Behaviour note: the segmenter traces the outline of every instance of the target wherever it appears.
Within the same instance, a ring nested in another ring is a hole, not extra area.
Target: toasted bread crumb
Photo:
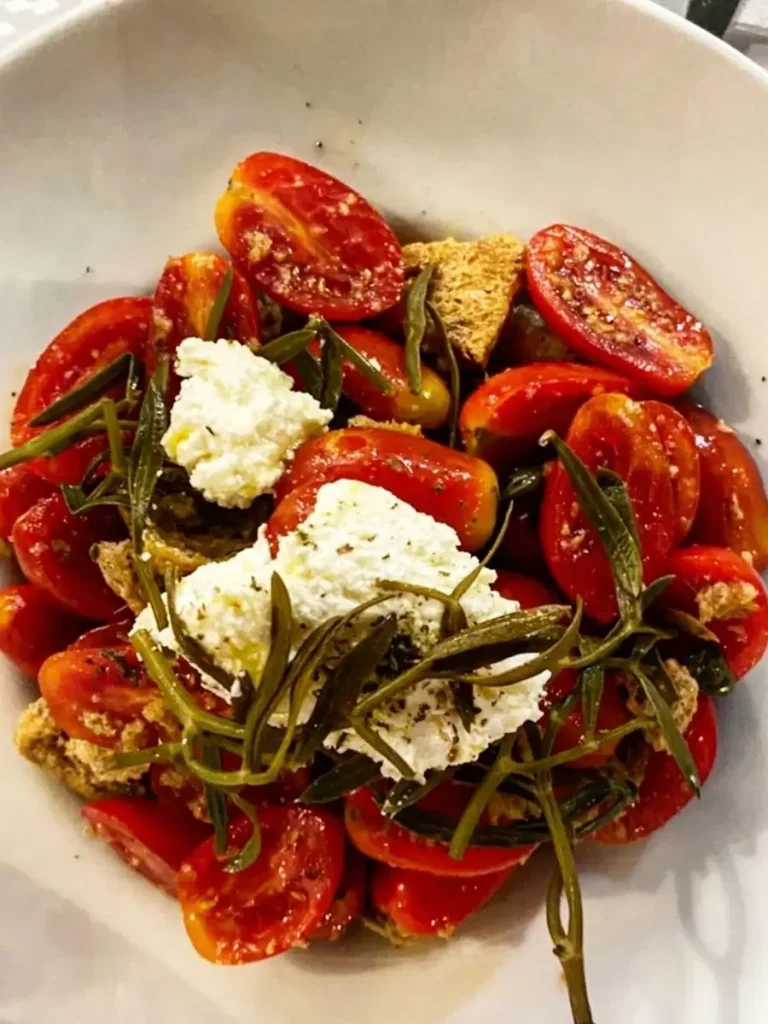
[[[357,415],[350,418],[347,425],[354,428],[368,428],[372,427],[388,429],[406,434],[417,436],[423,436],[423,431],[421,425],[405,423],[393,420],[383,421],[378,421],[370,417],[363,415]]]
[[[480,367],[485,367],[502,330],[512,305],[522,286],[525,244],[510,234],[484,237],[474,242],[459,242],[452,238],[437,242],[408,244],[403,249],[406,272],[432,265],[435,269],[430,289],[430,297],[442,319],[450,342],[464,359]]]
[[[744,618],[756,610],[755,600],[758,595],[758,590],[753,584],[740,580],[730,582],[719,582],[703,587],[696,595],[700,621],[704,624],[713,620]]]
[[[688,670],[675,659],[670,658],[663,661],[667,674],[674,686],[676,693],[676,698],[671,708],[675,724],[683,735],[690,725],[697,708],[699,692],[698,684]],[[639,682],[633,678],[629,678],[624,681],[629,693],[627,704],[630,711],[636,715],[645,715],[651,713],[643,690]],[[644,738],[655,751],[669,751],[659,726],[644,731]]]
[[[135,613],[140,612],[146,604],[131,560],[132,546],[129,540],[117,542],[101,542],[94,546],[92,554],[99,567],[106,583],[128,606]]]

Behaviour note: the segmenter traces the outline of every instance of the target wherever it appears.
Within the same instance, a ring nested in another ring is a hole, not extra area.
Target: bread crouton
[[[128,606],[135,613],[139,613],[146,605],[132,562],[132,546],[129,540],[117,542],[101,542],[93,546],[92,556],[98,565],[106,583]]]
[[[698,683],[685,667],[676,660],[671,658],[664,661],[667,676],[674,686],[676,698],[671,707],[674,721],[680,733],[684,734],[688,728],[697,709],[699,692]],[[627,706],[634,715],[648,715],[652,714],[646,697],[640,683],[632,677],[623,680],[629,692]],[[666,751],[667,747],[660,728],[656,726],[644,731],[644,736],[649,745],[656,751]]]
[[[430,289],[430,297],[442,319],[450,342],[466,361],[484,369],[499,337],[511,307],[522,286],[525,244],[510,234],[484,237],[474,242],[459,242],[452,238],[435,242],[407,244],[402,250],[407,273],[431,265],[435,268]]]
[[[379,421],[364,415],[357,415],[350,418],[347,425],[352,428],[383,428],[415,436],[423,436],[422,426],[416,424],[411,424],[393,420],[385,421]]]
[[[71,740],[57,726],[44,699],[40,698],[25,709],[18,722],[15,735],[16,746],[22,755],[87,800],[113,795],[140,794],[145,790],[141,781],[146,772],[145,766],[122,769],[112,769],[107,766],[112,751],[83,740]]]
[[[170,569],[175,569],[181,575],[186,575],[203,565],[211,561],[208,557],[184,545],[180,537],[174,537],[172,542],[152,528],[147,528],[144,534],[144,546],[150,557],[150,563],[156,574],[163,576]]]

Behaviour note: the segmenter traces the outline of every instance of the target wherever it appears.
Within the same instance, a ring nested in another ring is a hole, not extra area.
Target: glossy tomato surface
[[[81,633],[86,625],[82,619],[66,612],[51,602],[44,592],[30,584],[17,584],[0,589],[0,651],[21,671],[35,679],[42,664],[51,655],[63,649]]]
[[[544,322],[566,345],[584,357],[620,371],[661,396],[677,395],[688,389],[712,363],[714,356],[712,338],[704,326],[661,288],[648,272],[619,247],[581,228],[557,224],[537,232],[531,239],[526,250],[527,285],[532,299]]]
[[[517,601],[522,610],[526,610],[549,604],[558,604],[562,600],[555,590],[535,577],[509,570],[497,570],[497,578],[492,586],[501,596],[509,600]]]
[[[322,171],[294,158],[269,152],[255,152],[236,166],[216,207],[215,220],[219,239],[248,280],[282,305],[304,313],[317,313],[329,319],[353,321],[377,314],[393,305],[400,296],[403,284],[403,264],[400,246],[391,228],[366,200],[341,182]]]
[[[626,695],[620,690],[615,673],[608,673],[605,679],[597,720],[597,732],[604,732],[621,726],[631,718],[626,705]],[[581,700],[560,725],[552,749],[554,755],[584,744],[586,737]],[[540,725],[547,727],[552,707],[567,697],[573,690],[578,680],[577,672],[566,670],[555,675],[547,684],[540,706],[545,713]],[[599,767],[615,753],[620,740],[609,740],[597,750],[568,763],[570,768],[582,768]]]
[[[98,507],[84,513],[70,514],[61,493],[42,499],[19,518],[13,528],[11,539],[19,565],[26,578],[46,592],[56,603],[81,616],[98,621],[105,621],[122,606],[123,602],[107,585],[97,564],[92,560],[90,552],[93,544],[100,541],[121,540],[125,535],[125,526],[115,510],[107,507]]]
[[[345,868],[338,889],[328,910],[317,928],[310,937],[312,941],[319,940],[327,940],[334,941],[341,937],[354,922],[359,919],[365,910],[367,895],[367,862],[353,847],[348,845],[345,854]]]
[[[8,540],[14,525],[18,518],[41,499],[55,493],[55,486],[35,473],[27,464],[22,464],[0,471],[0,538]]]
[[[46,428],[34,428],[29,425],[33,419],[56,400],[83,383],[96,372],[128,352],[143,361],[150,330],[151,302],[148,298],[118,298],[99,303],[82,313],[51,341],[30,371],[15,404],[11,426],[12,443],[17,446],[29,440]],[[84,438],[62,453],[53,457],[35,460],[32,465],[37,473],[55,482],[79,483],[91,460],[107,447],[105,434]],[[115,394],[121,394],[118,385]]]
[[[328,812],[303,807],[261,807],[258,812],[262,838],[262,852],[253,864],[237,875],[224,871],[227,860],[245,844],[252,834],[252,824],[244,817],[230,824],[228,857],[217,857],[212,839],[207,841],[185,860],[179,874],[178,891],[188,935],[197,952],[205,959],[218,964],[239,964],[265,959],[304,943],[320,925],[336,894],[344,866],[344,839],[342,823]]]
[[[591,398],[576,414],[566,438],[568,445],[593,473],[602,468],[610,469],[624,481],[633,509],[640,541],[646,583],[660,576],[675,535],[674,500],[667,458],[650,417],[639,403],[617,393]],[[558,460],[547,477],[541,511],[541,539],[550,572],[562,590],[573,600],[582,595],[586,613],[600,623],[608,623],[618,615],[610,563],[600,540],[580,506],[576,492],[562,464]]]
[[[138,797],[121,797],[95,801],[85,805],[80,812],[98,837],[106,841],[114,852],[130,867],[144,876],[152,883],[172,896],[176,896],[178,873],[183,861],[212,834],[212,828],[195,818],[182,807],[172,807]]]
[[[693,433],[684,416],[674,407],[660,401],[644,401],[643,408],[650,416],[655,426],[669,463],[675,510],[675,529],[674,544],[680,544],[689,534],[699,506],[700,490],[700,462]]]

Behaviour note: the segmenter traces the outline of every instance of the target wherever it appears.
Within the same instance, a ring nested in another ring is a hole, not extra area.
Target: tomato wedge
[[[425,839],[405,829],[382,814],[371,791],[364,787],[348,795],[345,800],[345,822],[350,839],[360,852],[378,862],[427,874],[452,877],[469,877],[491,873],[510,868],[526,860],[533,850],[532,846],[511,848],[491,847],[469,847],[461,861],[451,858],[446,844]],[[445,811],[447,803],[451,805],[448,809],[454,811],[456,802],[449,793],[446,798],[432,791],[427,809]]]
[[[30,371],[15,404],[11,426],[11,442],[17,447],[47,428],[34,428],[29,425],[34,418],[61,396],[82,384],[97,371],[128,352],[143,360],[150,329],[151,301],[146,298],[118,298],[99,303],[82,313],[51,341]],[[56,483],[79,483],[92,459],[107,448],[104,434],[83,439],[59,455],[35,460],[30,464],[38,474]]]
[[[617,392],[634,396],[638,389],[629,379],[611,371],[576,363],[560,362],[513,367],[487,379],[469,397],[461,410],[460,427],[465,448],[471,453],[488,461],[496,468],[508,468],[535,452],[540,436],[550,428],[562,435],[566,432],[577,410],[591,397],[606,392]]]
[[[367,865],[365,859],[352,847],[348,846],[345,855],[345,867],[338,889],[330,906],[317,929],[309,936],[313,940],[326,940],[335,941],[361,916],[365,908],[366,900]]]
[[[227,861],[216,856],[213,839],[208,840],[184,861],[179,874],[178,891],[188,935],[197,952],[205,959],[218,964],[239,964],[265,959],[304,943],[321,923],[338,888],[344,864],[344,836],[341,821],[327,812],[303,807],[261,807],[258,812],[263,846],[258,859],[244,871],[233,875],[224,871]],[[230,824],[230,854],[243,847],[252,834],[252,823],[242,818]]]
[[[703,544],[730,548],[749,561],[759,573],[768,567],[768,500],[759,468],[735,430],[704,409],[684,402],[679,408],[693,431],[701,469],[701,498],[691,535],[692,540]]]
[[[700,472],[699,457],[693,432],[682,414],[670,405],[657,401],[646,401],[641,404],[653,421],[669,463],[675,510],[675,528],[674,545],[680,544],[691,530],[699,504],[700,492]]]
[[[24,673],[35,679],[42,664],[51,655],[61,650],[74,640],[83,630],[85,623],[79,618],[64,612],[50,601],[43,591],[30,584],[19,584],[0,589],[0,651],[7,657]]]
[[[145,877],[156,886],[175,898],[179,870],[184,859],[212,834],[212,828],[195,818],[182,807],[170,807],[138,797],[120,797],[100,800],[86,804],[81,811],[83,817],[98,837],[106,841],[114,852],[130,867]]]
[[[762,580],[747,562],[730,549],[694,545],[674,552],[669,557],[666,571],[675,575],[675,579],[659,598],[662,608],[680,610],[696,617],[718,638],[725,659],[735,678],[740,679],[759,662],[768,646],[768,597]]]
[[[675,532],[674,502],[667,458],[651,419],[641,404],[617,393],[591,398],[576,414],[565,440],[593,473],[603,467],[613,471],[625,482],[635,515],[640,540],[646,584],[661,575]],[[558,461],[546,479],[540,526],[543,550],[551,573],[562,590],[573,600],[582,595],[586,613],[600,623],[608,623],[617,616],[617,606],[609,560],[600,541],[579,504],[576,493],[563,466]]]
[[[580,355],[624,373],[660,396],[674,396],[686,391],[714,360],[712,339],[706,328],[663,290],[644,268],[619,247],[581,228],[557,224],[537,232],[529,242],[526,253],[527,281],[530,296],[546,324],[566,345]]]
[[[29,468],[29,464],[23,464],[0,471],[0,539],[9,539],[14,525],[18,518],[41,499],[55,493],[54,485],[40,477]]]
[[[106,584],[97,565],[90,557],[91,546],[98,541],[123,539],[126,529],[118,514],[111,508],[98,507],[76,515],[69,512],[62,494],[56,493],[42,499],[17,520],[12,532],[12,544],[21,569],[28,580],[43,589],[57,604],[86,618],[102,621],[107,619],[122,606],[123,602]]]
[[[377,314],[393,305],[401,295],[404,271],[400,246],[391,228],[367,201],[341,182],[322,171],[294,158],[269,152],[255,152],[236,166],[216,207],[215,220],[219,239],[248,280],[282,305],[304,313],[317,313],[329,319],[354,321]]]
[[[594,833],[592,837],[596,842],[612,845],[625,844],[646,838],[676,816],[696,795],[687,785],[673,757],[665,752],[651,751],[637,799],[627,812]],[[706,782],[714,765],[717,752],[717,725],[713,700],[702,694],[693,718],[685,735],[686,740],[698,770],[702,785]]]
[[[495,528],[498,499],[498,483],[494,472],[485,462],[425,438],[382,428],[353,428],[329,432],[304,443],[297,451],[289,469],[276,485],[276,497],[280,502],[295,489],[313,485],[316,491],[323,484],[339,479],[359,480],[383,488],[415,508],[454,528],[466,550],[475,550],[487,542]],[[296,515],[289,515],[279,505],[267,531],[271,538],[281,535],[287,525],[297,526]],[[309,491],[301,491],[301,510],[308,513],[314,505]]]
[[[434,936],[448,938],[460,924],[489,901],[502,887],[514,868],[474,877],[451,878],[431,876],[421,872],[380,865],[374,871],[371,888],[371,897],[374,906],[399,936]]]

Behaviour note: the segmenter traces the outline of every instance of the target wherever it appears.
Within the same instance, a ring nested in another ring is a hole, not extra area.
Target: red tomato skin
[[[432,936],[447,938],[470,916],[482,907],[500,890],[514,868],[473,877],[450,878],[433,876],[420,872],[380,864],[374,870],[371,887],[372,904],[396,930],[399,935],[423,937]]]
[[[597,732],[604,732],[621,726],[630,719],[625,698],[618,687],[615,674],[608,673],[605,680],[597,721]],[[570,694],[578,681],[577,673],[566,669],[550,679],[540,702],[544,717],[540,724],[545,728],[549,721],[549,714],[552,706]],[[562,723],[556,736],[552,751],[555,755],[580,745],[585,741],[585,731],[580,702]],[[616,752],[620,740],[606,742],[599,750],[568,763],[570,768],[599,768]]]
[[[361,917],[366,905],[367,893],[367,862],[354,848],[348,845],[346,850],[344,871],[337,891],[329,908],[320,924],[310,936],[311,941],[320,940],[334,941],[341,937],[353,923]]]
[[[540,515],[540,501],[536,495],[525,495],[514,500],[509,526],[502,539],[498,557],[504,565],[528,574],[548,576],[548,570],[541,543],[539,523]]]
[[[120,610],[111,622],[89,629],[68,646],[68,650],[106,649],[124,646],[129,643],[129,634],[135,620],[134,614],[126,608]]]
[[[487,461],[496,468],[508,468],[535,452],[542,433],[551,429],[564,436],[577,410],[591,397],[610,391],[635,396],[639,389],[628,378],[612,371],[576,363],[558,362],[512,367],[484,380],[462,406],[460,417],[461,434],[466,451]]]
[[[470,847],[460,861],[449,857],[448,845],[423,839],[387,818],[381,813],[370,790],[364,787],[345,797],[345,822],[349,838],[361,853],[374,860],[392,867],[405,868],[430,875],[450,877],[472,877],[508,869],[525,860],[533,852],[533,847],[504,848],[488,847]],[[428,809],[437,809],[431,801]],[[440,809],[445,809],[441,798]]]
[[[180,342],[189,337],[205,337],[209,315],[229,269],[233,272],[232,285],[216,337],[235,339],[253,349],[259,348],[261,343],[261,323],[257,304],[243,275],[219,254],[206,252],[193,252],[180,257],[169,258],[155,289],[152,304],[152,329],[147,351],[147,371],[150,375],[164,358],[173,359]],[[179,390],[177,380],[173,391]]]
[[[705,623],[706,627],[717,636],[722,648],[722,652],[735,678],[740,680],[761,660],[768,644],[768,597],[762,579],[746,561],[730,549],[695,545],[673,552],[668,559],[667,571],[676,576],[658,600],[662,608],[684,611],[698,618],[699,614],[696,596],[704,587],[719,583],[748,583],[756,589],[755,611],[747,616],[727,619],[714,619]]]
[[[307,941],[327,913],[340,882],[344,863],[344,837],[341,821],[326,811],[302,807],[264,807],[258,809],[263,851],[254,863],[240,874],[227,874],[222,860],[214,853],[213,838],[206,841],[184,861],[179,874],[178,891],[189,938],[200,956],[217,964],[241,964],[271,957]],[[232,853],[243,846],[253,831],[249,821],[242,818],[229,824]]]
[[[122,606],[122,601],[106,584],[97,565],[90,557],[90,549],[96,541],[124,539],[125,527],[118,514],[109,508],[98,508],[76,515],[69,512],[62,494],[57,493],[42,499],[17,520],[12,532],[12,542],[19,565],[27,579],[45,591],[57,604],[85,618],[103,622]]]
[[[10,538],[13,526],[20,517],[41,499],[55,493],[55,486],[31,471],[27,464],[23,464],[0,471],[0,538],[7,540]]]
[[[236,166],[215,210],[216,229],[222,244],[248,280],[282,305],[302,313],[317,313],[331,320],[354,321],[377,314],[393,305],[401,295],[404,276],[401,248],[392,230],[368,202],[346,185],[322,171],[294,158],[273,153],[255,152]]]
[[[759,573],[768,568],[768,501],[760,471],[755,461],[735,431],[703,408],[682,402],[679,407],[693,431],[701,469],[701,498],[691,534],[691,541],[707,545],[730,548],[750,562]]]
[[[175,898],[179,870],[184,859],[212,834],[212,828],[196,819],[186,810],[135,797],[118,797],[91,802],[82,807],[81,814],[96,835],[105,840],[117,855],[156,886]]]
[[[532,301],[549,329],[579,355],[622,372],[660,397],[676,396],[689,388],[714,360],[713,340],[706,328],[663,290],[647,271],[616,245],[581,228],[558,224],[539,231],[529,242],[526,253],[527,284]]]
[[[643,402],[642,406],[652,419],[669,463],[675,510],[675,531],[674,544],[679,545],[685,540],[693,524],[699,504],[700,494],[700,461],[693,432],[682,414],[675,408],[665,403],[653,400]]]
[[[29,373],[15,404],[11,426],[11,438],[14,446],[19,446],[47,428],[31,428],[29,422],[62,395],[78,386],[98,370],[128,351],[143,361],[150,328],[151,302],[148,298],[131,298],[109,299],[90,308],[78,316],[51,341]],[[55,457],[37,459],[28,464],[38,474],[55,483],[79,483],[92,459],[107,448],[105,436],[93,436],[82,440]]]
[[[674,537],[674,514],[673,495],[667,459],[651,420],[640,404],[618,394],[606,394],[590,399],[576,414],[566,438],[567,443],[593,473],[599,468],[612,469],[627,485],[640,536],[645,582],[649,583],[661,574]],[[579,505],[576,493],[565,470],[558,460],[546,478],[540,525],[542,545],[550,572],[561,589],[573,600],[582,595],[586,613],[599,623],[609,623],[618,615],[610,564],[599,539]]]
[[[425,438],[382,428],[353,428],[332,431],[304,443],[297,451],[287,473],[279,480],[274,491],[279,503],[296,488],[312,485],[317,489],[323,484],[340,479],[353,479],[381,487],[415,508],[454,528],[466,550],[476,550],[487,542],[495,528],[498,503],[498,480],[488,463]],[[275,539],[292,519],[278,506],[267,534]],[[302,492],[301,510],[311,511],[309,492]]]
[[[549,604],[559,604],[562,599],[553,588],[531,576],[509,570],[501,569],[497,571],[497,579],[492,585],[493,589],[506,599],[517,601],[523,611]]]
[[[651,751],[643,781],[640,786],[637,800],[624,815],[595,832],[592,838],[601,844],[621,845],[646,838],[676,816],[694,798],[694,793],[689,789],[672,756],[664,752]],[[706,782],[714,766],[717,752],[717,724],[713,699],[701,694],[697,709],[685,735],[686,740],[699,772],[702,785]]]
[[[445,423],[450,410],[451,395],[441,377],[427,365],[422,365],[422,387],[417,395],[411,392],[405,364],[404,346],[380,332],[354,325],[337,324],[335,329],[349,345],[369,360],[373,360],[392,387],[391,394],[385,394],[348,360],[343,362],[343,391],[363,414],[380,421],[394,420],[398,422],[416,424],[428,430],[438,429]],[[321,349],[318,341],[311,346],[312,353],[319,357]]]
[[[84,624],[82,620],[65,612],[51,602],[43,591],[30,584],[17,584],[0,589],[0,651],[21,671],[35,680],[44,661],[51,655],[63,649],[82,631]]]
[[[70,738],[86,740],[97,745],[114,749],[120,747],[122,727],[140,719],[145,708],[158,698],[158,691],[145,674],[132,647],[127,644],[109,649],[70,649],[50,656],[39,669],[38,680],[42,696],[46,699],[55,722]],[[147,724],[144,730],[147,747],[156,741],[156,730]]]

